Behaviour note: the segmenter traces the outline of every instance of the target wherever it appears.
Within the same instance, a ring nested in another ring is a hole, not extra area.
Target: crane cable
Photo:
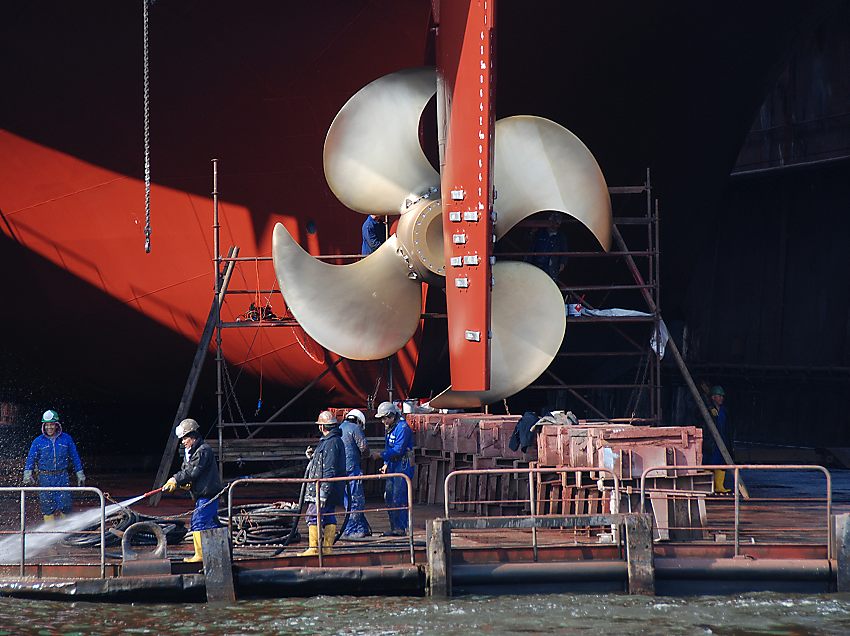
[[[151,189],[150,162],[150,147],[149,94],[149,40],[148,36],[149,14],[149,0],[142,0],[143,8],[143,55],[144,77],[144,168],[145,190],[145,253],[150,253],[151,247],[150,193]]]

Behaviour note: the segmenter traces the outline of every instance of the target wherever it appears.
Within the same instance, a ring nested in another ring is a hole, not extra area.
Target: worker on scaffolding
[[[359,409],[352,409],[346,415],[340,429],[342,438],[345,448],[346,474],[350,477],[362,476],[361,461],[369,457],[370,452],[365,434],[366,417]],[[371,536],[372,532],[368,521],[363,511],[365,507],[365,496],[362,480],[353,480],[348,482],[345,494],[345,506],[348,513],[348,518],[342,535],[342,539],[359,539]]]
[[[62,431],[61,418],[57,411],[50,409],[42,414],[42,434],[32,442],[25,464],[23,476],[24,485],[34,484],[33,470],[38,469],[38,485],[42,487],[56,487],[69,486],[68,468],[70,463],[76,473],[77,485],[81,487],[85,485],[85,473],[75,443],[70,435]],[[72,507],[71,493],[67,491],[41,491],[38,496],[44,523],[51,523],[69,513]]]
[[[709,399],[709,412],[713,419],[718,432],[730,454],[732,453],[732,442],[733,438],[725,402],[725,392],[722,386],[715,386],[711,388]],[[714,485],[716,493],[729,493],[730,491],[725,485],[726,470],[714,470]],[[727,463],[723,456],[719,447],[712,438],[710,444],[711,452],[708,464],[722,465]]]
[[[362,237],[361,254],[365,256],[370,254],[377,250],[386,240],[386,226],[381,217],[376,214],[369,214],[363,224],[361,231]]]
[[[413,450],[413,434],[408,424],[395,404],[387,401],[380,404],[375,416],[382,421],[385,427],[385,449],[380,455],[384,462],[381,472],[386,474],[401,473],[412,479],[414,473]],[[383,536],[404,536],[408,530],[408,516],[407,512],[408,500],[407,481],[400,477],[386,479],[385,492],[385,502],[388,508],[390,528]]]
[[[320,543],[324,554],[330,554],[336,537],[337,523],[335,508],[344,502],[345,481],[329,482],[322,482],[317,492],[315,481],[309,481],[306,486],[305,499],[308,503],[306,520],[308,525],[309,547],[300,556],[317,556]],[[316,421],[322,436],[315,449],[308,447],[306,455],[311,459],[304,477],[311,480],[346,476],[346,454],[338,421],[331,411],[322,411]],[[321,509],[321,530],[318,524],[318,513]]]
[[[162,488],[163,492],[169,493],[174,491],[179,487],[189,490],[195,504],[190,527],[193,539],[194,554],[184,559],[185,562],[201,562],[203,558],[201,531],[220,527],[218,520],[218,496],[223,489],[214,452],[200,435],[198,422],[193,419],[184,419],[176,428],[175,433],[183,448],[184,459],[180,471],[171,477]]]
[[[560,213],[553,212],[548,215],[546,226],[539,228],[533,233],[531,250],[533,254],[527,259],[532,264],[543,270],[557,283],[567,263],[567,256],[562,253],[568,250],[566,235],[560,230],[563,217]]]

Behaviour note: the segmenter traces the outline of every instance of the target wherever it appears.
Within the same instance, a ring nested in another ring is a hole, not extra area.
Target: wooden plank
[[[850,592],[850,513],[839,514],[833,516],[834,532],[833,536],[834,546],[832,556],[837,561],[836,582],[836,591],[841,592]]]
[[[447,520],[441,519],[433,519],[426,525],[426,539],[428,563],[428,594],[433,597],[448,597],[452,596],[451,526]]]
[[[202,547],[204,572],[206,585],[207,602],[211,604],[228,604],[236,602],[231,559],[229,531],[227,527],[204,530],[200,532]]]
[[[630,594],[655,595],[652,530],[652,517],[647,514],[633,514],[627,516],[625,520],[626,549],[629,589]]]

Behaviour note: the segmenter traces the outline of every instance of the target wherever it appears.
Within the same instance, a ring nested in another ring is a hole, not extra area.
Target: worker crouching
[[[187,488],[196,504],[191,519],[190,529],[192,533],[194,548],[194,555],[183,560],[187,562],[201,562],[203,557],[200,531],[221,527],[218,521],[218,501],[217,496],[223,488],[218,471],[215,454],[209,445],[203,440],[198,431],[200,425],[193,419],[185,419],[177,426],[175,433],[183,446],[184,460],[180,471],[171,477],[162,488],[163,492],[172,492],[178,487]]]
[[[385,427],[385,450],[380,454],[384,462],[381,472],[386,474],[401,473],[412,479],[414,474],[413,451],[413,434],[408,424],[397,407],[391,402],[382,402],[378,408],[375,416],[382,421]],[[400,477],[385,479],[385,500],[388,510],[390,529],[384,536],[402,536],[406,534],[409,526],[407,509],[408,503],[407,481]]]
[[[337,520],[334,512],[336,507],[343,504],[345,481],[331,482],[322,482],[317,490],[315,481],[307,481],[305,499],[308,503],[307,516],[309,547],[301,556],[316,556],[321,542],[323,554],[331,554],[337,528]],[[307,448],[307,454],[310,459],[305,477],[311,480],[346,476],[345,449],[337,419],[330,411],[323,411],[318,415],[317,424],[322,436],[315,449]],[[318,510],[321,510],[321,538],[318,523]]]

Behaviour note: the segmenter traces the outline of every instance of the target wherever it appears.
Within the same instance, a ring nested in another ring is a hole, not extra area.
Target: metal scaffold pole
[[[216,307],[216,372],[217,382],[216,387],[217,409],[217,418],[216,422],[218,437],[219,449],[223,448],[223,402],[222,379],[222,347],[221,324],[221,302],[217,302]],[[214,232],[215,298],[219,300],[221,289],[221,265],[220,242],[219,205],[218,178],[218,159],[212,159],[213,177],[213,189],[212,194],[213,198]],[[223,476],[223,453],[219,452],[218,464],[220,476]]]

